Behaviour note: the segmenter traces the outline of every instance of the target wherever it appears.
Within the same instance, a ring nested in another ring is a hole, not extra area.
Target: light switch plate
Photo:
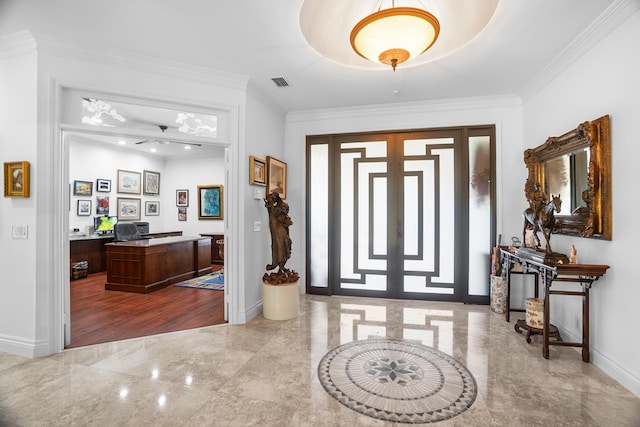
[[[12,226],[12,239],[27,239],[28,237],[28,225],[24,224],[18,224]]]
[[[254,231],[256,232],[261,231],[261,223],[260,221],[256,221],[255,223],[254,221]]]
[[[259,189],[254,189],[254,199],[258,200],[262,200],[263,198],[262,191]]]

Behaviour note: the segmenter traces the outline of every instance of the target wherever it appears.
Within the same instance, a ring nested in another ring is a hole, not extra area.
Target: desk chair
[[[135,223],[129,222],[117,222],[114,227],[114,242],[123,242],[135,240],[140,240],[141,238],[137,227]]]

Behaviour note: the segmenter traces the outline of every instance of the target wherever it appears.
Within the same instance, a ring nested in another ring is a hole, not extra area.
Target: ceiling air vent
[[[277,77],[271,79],[275,84],[278,87],[287,87],[289,86],[289,82],[283,77]]]

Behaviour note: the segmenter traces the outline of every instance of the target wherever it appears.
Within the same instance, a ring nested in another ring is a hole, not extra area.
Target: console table
[[[198,237],[174,236],[124,242],[105,243],[107,266],[107,281],[104,289],[142,293],[149,293],[181,281],[206,274],[211,272],[211,243],[209,238]]]
[[[514,265],[519,264],[525,274],[536,274],[536,283],[543,283],[544,299],[544,316],[542,333],[543,337],[543,345],[542,350],[544,358],[549,359],[549,345],[582,347],[582,359],[585,363],[590,361],[589,342],[589,291],[593,283],[606,273],[609,265],[585,264],[548,264],[539,260],[526,255],[515,253],[505,249],[500,249],[503,257],[503,266],[506,270],[507,280],[507,295],[505,321],[509,322],[510,301],[511,271]],[[550,341],[550,295],[557,295],[578,296],[582,297],[582,342]],[[552,289],[554,282],[572,282],[581,284],[581,291],[566,291]]]

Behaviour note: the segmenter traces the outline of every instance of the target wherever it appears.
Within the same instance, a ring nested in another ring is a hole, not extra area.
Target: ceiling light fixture
[[[437,40],[440,30],[439,21],[430,13],[425,10],[411,7],[395,7],[395,0],[392,0],[392,8],[380,10],[366,17],[356,24],[351,33],[350,39],[352,47],[358,54],[368,60],[392,66],[394,72],[397,65],[418,56],[430,48]]]

